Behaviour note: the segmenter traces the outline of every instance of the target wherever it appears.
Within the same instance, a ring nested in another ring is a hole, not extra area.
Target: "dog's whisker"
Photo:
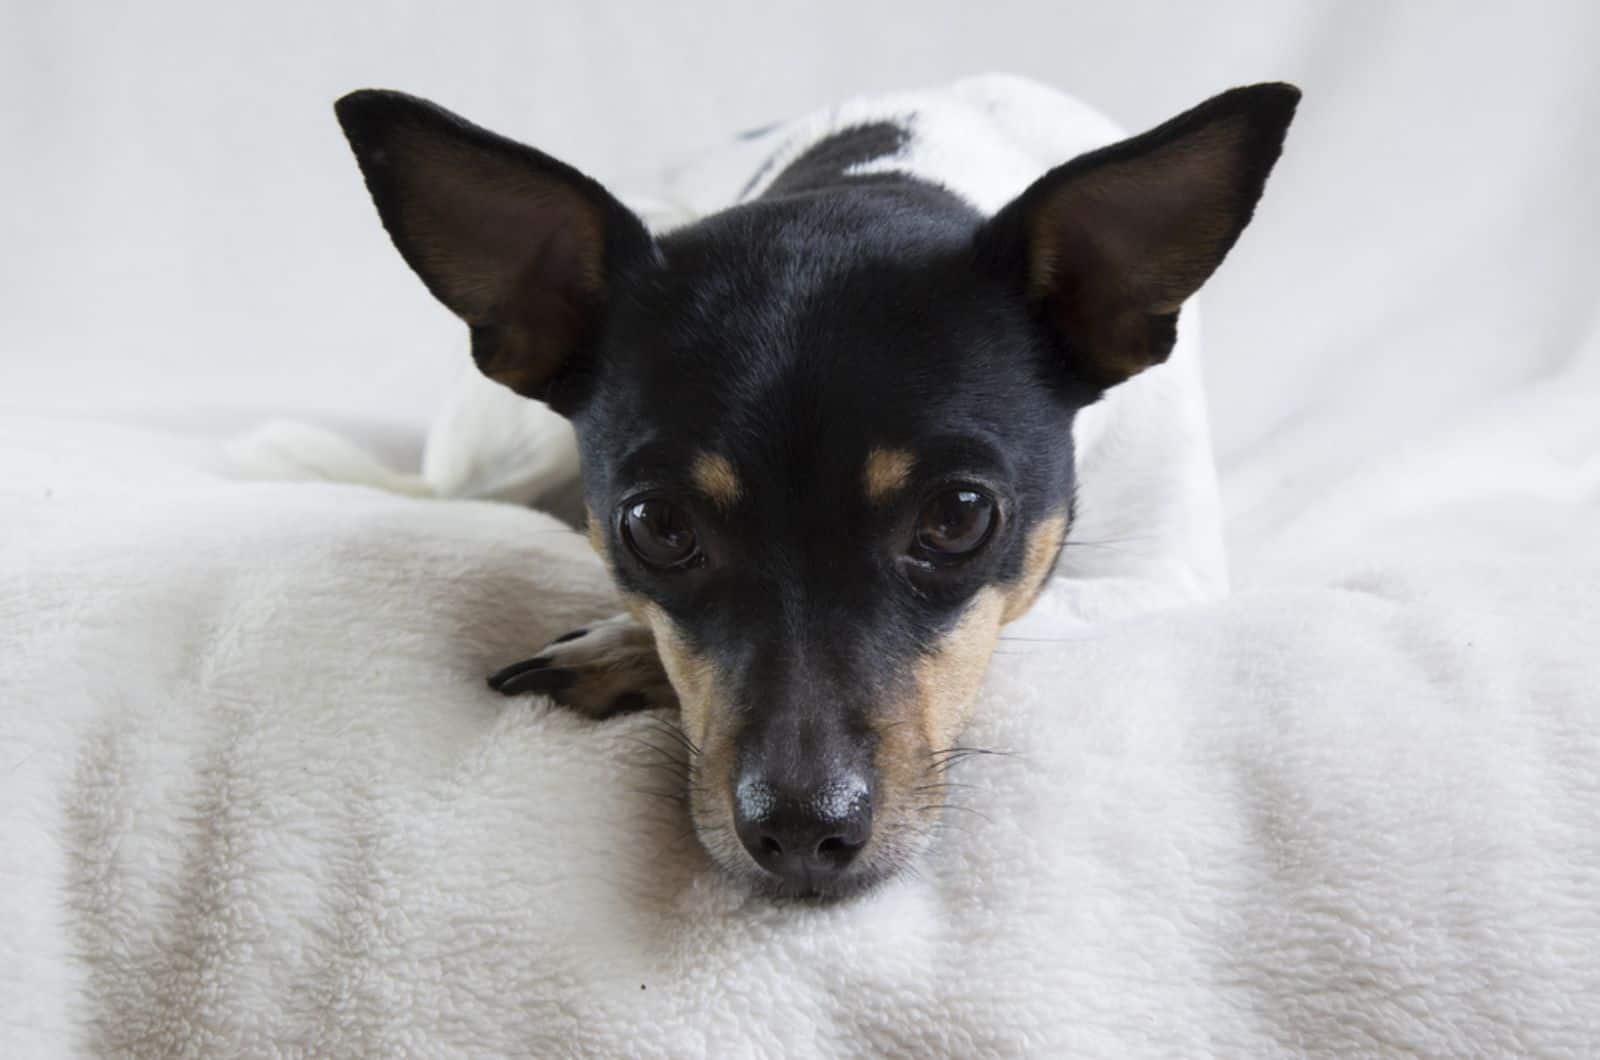
[[[642,737],[630,734],[621,736],[624,740],[636,746],[654,753],[669,755],[674,755],[672,750]]]
[[[671,777],[681,782],[687,782],[691,775],[690,767],[682,761],[663,758],[658,760],[644,760],[628,763],[635,769],[644,773]]]
[[[928,772],[942,774],[956,764],[974,756],[963,754],[951,756],[937,760],[930,761],[927,765]]]
[[[1004,750],[962,745],[955,745],[950,747],[929,752],[930,756],[958,752],[963,753],[1008,756],[1015,756],[1016,752]]]
[[[678,804],[682,804],[684,800],[680,793],[633,787],[629,789],[632,793],[649,797],[660,799]]]
[[[685,749],[692,755],[698,756],[701,752],[700,747],[677,725],[662,719],[652,719],[648,727],[651,731],[666,737]]]
[[[648,720],[649,727],[687,745],[698,749],[698,745],[690,739],[679,724],[660,717],[656,717]]]
[[[670,776],[687,782],[691,774],[687,766],[680,762],[663,760],[661,761],[633,763],[635,767],[641,771]]]
[[[934,792],[947,792],[953,790],[977,790],[977,785],[953,781],[941,780],[934,783],[908,789],[913,793]]]
[[[673,773],[679,777],[688,777],[691,772],[689,764],[681,759],[668,759],[662,756],[661,759],[649,759],[645,761],[629,762],[634,769],[647,770],[660,773]]]
[[[641,751],[635,752],[635,756],[627,763],[640,768],[670,768],[687,772],[690,768],[690,763],[682,757],[665,752],[651,754]]]
[[[1128,552],[1133,550],[1125,544],[1109,542],[1066,542],[1063,546],[1063,551],[1070,549],[1101,549],[1116,552]]]
[[[686,774],[664,770],[650,771],[645,778],[655,782],[671,784],[679,789],[683,790],[689,779]]]
[[[931,753],[928,757],[928,768],[930,772],[942,773],[958,762],[978,756],[1008,758],[1020,757],[1015,752],[981,748],[958,747]]]
[[[669,767],[687,773],[692,772],[695,767],[694,761],[681,755],[665,751],[653,755],[640,751],[631,759],[629,764],[639,767]]]

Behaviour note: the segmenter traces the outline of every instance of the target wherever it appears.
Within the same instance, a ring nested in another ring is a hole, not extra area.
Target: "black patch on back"
[[[814,143],[783,169],[760,197],[767,199],[839,186],[852,180],[847,173],[852,167],[896,155],[904,148],[911,135],[905,127],[892,121],[878,121],[851,126],[840,130]],[[769,158],[751,179],[741,193],[741,200],[758,184],[775,162]]]

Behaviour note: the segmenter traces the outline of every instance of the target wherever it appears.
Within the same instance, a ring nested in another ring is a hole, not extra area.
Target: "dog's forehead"
[[[826,449],[864,460],[871,447],[905,444],[935,431],[962,431],[970,420],[1002,429],[1039,390],[1032,331],[1017,304],[981,282],[967,258],[968,230],[948,223],[908,232],[899,224],[874,232],[875,213],[814,215],[785,209],[758,210],[664,241],[666,267],[629,301],[628,312],[612,333],[609,379],[617,413],[664,437],[697,439],[732,460],[741,448],[754,460],[765,443],[782,451]]]
[[[1050,379],[1056,368],[1024,303],[1001,285],[987,283],[970,258],[975,219],[955,210],[925,223],[899,199],[867,195],[862,203],[756,204],[662,238],[663,265],[631,291],[607,334],[594,402],[582,425],[595,502],[615,505],[649,487],[694,493],[717,511],[730,532],[788,554],[886,535],[939,482],[972,477],[1018,495],[1062,492],[1069,484],[1071,404]]]

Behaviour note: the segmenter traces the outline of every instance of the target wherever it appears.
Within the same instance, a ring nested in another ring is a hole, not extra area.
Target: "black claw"
[[[487,682],[490,688],[503,691],[507,682],[527,672],[540,670],[548,667],[552,660],[550,656],[539,656],[512,664],[494,673],[487,678]]]
[[[607,712],[611,714],[617,714],[637,711],[649,708],[649,701],[646,695],[637,691],[629,691],[618,694],[611,702]]]
[[[544,668],[526,670],[502,681],[497,690],[506,695],[512,695],[526,693],[540,693],[556,695],[572,685],[578,677],[575,671],[565,669]]]
[[[551,646],[573,641],[585,635],[589,631],[586,629],[578,629],[564,634],[558,637],[551,642]]]

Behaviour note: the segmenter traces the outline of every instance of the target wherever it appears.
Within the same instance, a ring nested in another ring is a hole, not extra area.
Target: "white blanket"
[[[970,758],[939,844],[918,873],[842,906],[779,905],[746,896],[713,873],[662,792],[672,785],[642,742],[671,747],[647,716],[597,725],[483,688],[489,668],[613,605],[583,542],[544,516],[505,505],[412,499],[350,486],[226,483],[187,445],[80,423],[12,418],[0,423],[0,907],[0,1031],[11,1056],[57,1053],[65,1041],[112,1054],[874,1054],[1399,1052],[1592,1054],[1600,1048],[1600,593],[1599,335],[1587,335],[1551,375],[1504,391],[1393,451],[1354,467],[1326,439],[1362,421],[1358,403],[1328,404],[1302,447],[1259,444],[1224,479],[1243,587],[1231,600],[1002,642],[969,741],[1008,754]]]

